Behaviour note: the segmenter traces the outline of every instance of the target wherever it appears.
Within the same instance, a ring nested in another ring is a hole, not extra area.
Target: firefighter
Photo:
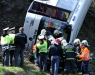
[[[50,71],[51,75],[58,75],[59,64],[60,62],[60,56],[62,58],[63,57],[63,53],[62,48],[60,42],[61,41],[57,38],[56,38],[53,45],[50,46],[49,53],[49,57],[51,60],[51,73]]]
[[[12,60],[14,55],[15,46],[14,42],[15,36],[15,27],[11,28],[10,27],[9,32],[10,32],[9,35],[11,39],[10,48],[10,65],[13,66]]]
[[[62,49],[64,49],[67,44],[68,44],[66,40],[64,38],[61,43],[62,45]]]
[[[71,69],[73,73],[73,75],[76,75],[77,72],[76,67],[76,59],[75,61],[76,57],[76,52],[73,44],[72,43],[68,43],[68,44],[65,46],[64,51],[65,56],[64,54],[65,58],[65,64],[64,75],[71,73],[70,72]]]
[[[53,35],[55,39],[58,38],[62,37],[62,33],[60,31],[56,30],[55,29]]]
[[[80,46],[81,50],[82,53],[77,55],[78,57],[82,59],[82,67],[83,75],[89,75],[88,67],[90,58],[90,52],[88,48],[89,45],[88,44],[87,40],[83,40]]]
[[[82,65],[82,61],[81,58],[76,58],[77,68],[78,75],[82,75],[82,67],[81,69]],[[74,40],[74,45],[76,50],[76,54],[77,53],[81,54],[80,42],[80,38],[79,40],[78,38]]]
[[[66,45],[68,44],[66,40],[64,38],[61,42],[63,53],[63,60],[62,58],[63,62],[60,63],[62,64],[60,64],[62,68],[62,72],[64,70],[65,66],[65,57],[64,50]]]
[[[8,36],[9,28],[8,26],[7,28],[3,29],[3,35],[1,37],[1,46],[3,51],[3,48],[7,46],[7,49],[4,51],[3,56],[3,67],[4,65],[9,66],[10,64],[10,60],[9,62],[10,58],[10,52],[8,46],[9,48],[10,40],[11,40],[9,34]]]
[[[47,71],[47,51],[48,53],[47,45],[47,41],[44,41],[44,36],[39,36],[39,41],[41,42],[36,45],[37,47],[37,55],[39,58],[39,64],[40,70]]]

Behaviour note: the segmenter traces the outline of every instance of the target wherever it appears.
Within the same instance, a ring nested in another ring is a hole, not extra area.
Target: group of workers
[[[0,42],[3,53],[3,66],[14,66],[12,65],[17,66],[19,66],[18,62],[19,64],[18,60],[19,58],[18,57],[20,53],[20,60],[21,58],[20,62],[20,66],[23,67],[24,65],[24,53],[25,45],[27,42],[27,38],[26,34],[23,33],[24,29],[25,28],[21,27],[19,29],[19,33],[15,34],[15,27],[11,28],[8,27],[3,29],[3,34],[1,36]],[[13,56],[14,58],[14,64],[13,61]]]
[[[87,40],[82,40],[84,41],[80,42],[80,39],[76,39],[72,42],[67,43],[66,39],[63,37],[62,36],[59,31],[52,27],[50,30],[50,28],[42,29],[40,34],[38,35],[36,43],[33,47],[33,53],[35,60],[35,65],[38,65],[41,71],[42,70],[46,72],[47,71],[47,67],[49,67],[50,71],[50,74],[53,75],[58,75],[59,68],[60,64],[63,69],[63,75],[67,75],[72,72],[73,74],[74,75],[89,75],[88,67],[90,58],[90,54],[89,47]],[[7,66],[13,66],[13,59],[12,61],[14,55],[14,64],[15,66],[19,66],[19,60],[18,62],[19,57],[18,57],[20,53],[20,58],[21,58],[20,62],[20,66],[23,67],[24,65],[24,53],[25,45],[27,42],[27,37],[25,33],[23,33],[24,29],[25,28],[21,27],[19,29],[19,33],[15,34],[15,28],[9,28],[11,29],[7,28],[3,29],[3,35],[1,36],[1,40],[0,44],[1,42],[2,51],[4,52],[3,57],[4,55],[4,59],[3,64]],[[6,49],[7,50],[3,50],[3,48],[6,48]],[[10,48],[7,48],[5,47],[7,46]],[[49,60],[49,64],[48,66],[48,62]]]
[[[58,35],[61,35],[57,32],[59,32],[58,30],[54,30],[54,34],[51,34],[47,36],[47,31],[48,33],[47,29],[42,29],[40,34],[38,35],[36,43],[34,46],[33,51],[34,56],[35,60],[35,64],[39,66],[40,70],[42,70],[46,72],[47,71],[47,67],[49,67],[50,71],[50,74],[53,75],[58,75],[59,67],[60,63],[61,64],[63,65],[61,66],[63,69],[63,75],[70,75],[68,74],[72,72],[73,74],[74,75],[89,75],[88,67],[90,58],[90,52],[88,48],[89,48],[89,46],[87,40],[83,40],[81,43],[79,38],[76,39],[72,42],[67,43],[66,39]],[[49,64],[50,63],[48,66],[48,60],[49,62],[50,60]]]

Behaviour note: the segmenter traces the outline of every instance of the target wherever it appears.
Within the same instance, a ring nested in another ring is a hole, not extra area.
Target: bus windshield
[[[45,16],[56,19],[63,21],[67,21],[67,19],[68,19],[71,12],[71,11],[64,9],[63,9],[49,5],[38,2],[34,1],[31,7],[29,8],[28,12],[29,12],[41,15]]]
[[[47,17],[43,17],[40,22],[38,29],[38,31],[37,35],[39,35],[42,29],[46,29],[47,33],[47,35],[54,35],[54,31],[57,30],[58,30],[61,35],[60,37],[65,37],[63,38],[67,40],[67,43],[70,39],[71,29],[71,25],[68,25],[64,22],[59,21],[54,19],[51,19]],[[49,23],[51,23],[51,26],[49,28]],[[48,28],[52,30],[49,30],[49,32],[48,32]]]

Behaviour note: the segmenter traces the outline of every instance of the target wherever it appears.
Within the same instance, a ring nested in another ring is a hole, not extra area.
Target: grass
[[[21,68],[22,67],[16,67],[12,66],[14,67],[7,66],[9,67],[5,66],[2,66],[1,62],[0,65],[0,75],[48,75],[44,72],[39,70],[39,68],[30,62],[26,59],[25,60],[25,67]]]

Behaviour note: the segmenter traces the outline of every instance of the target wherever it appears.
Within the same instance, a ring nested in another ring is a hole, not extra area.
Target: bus
[[[93,0],[34,0],[30,5],[27,11],[24,24],[24,32],[27,36],[27,39],[28,41],[26,46],[30,48],[31,48],[31,42],[32,40],[32,45],[35,44],[37,37],[40,33],[43,28],[47,27],[49,22],[51,22],[53,27],[55,27],[55,29],[58,29],[62,34],[67,41],[68,42],[73,42],[75,38],[76,38],[78,34],[84,19],[89,8],[92,1]]]

